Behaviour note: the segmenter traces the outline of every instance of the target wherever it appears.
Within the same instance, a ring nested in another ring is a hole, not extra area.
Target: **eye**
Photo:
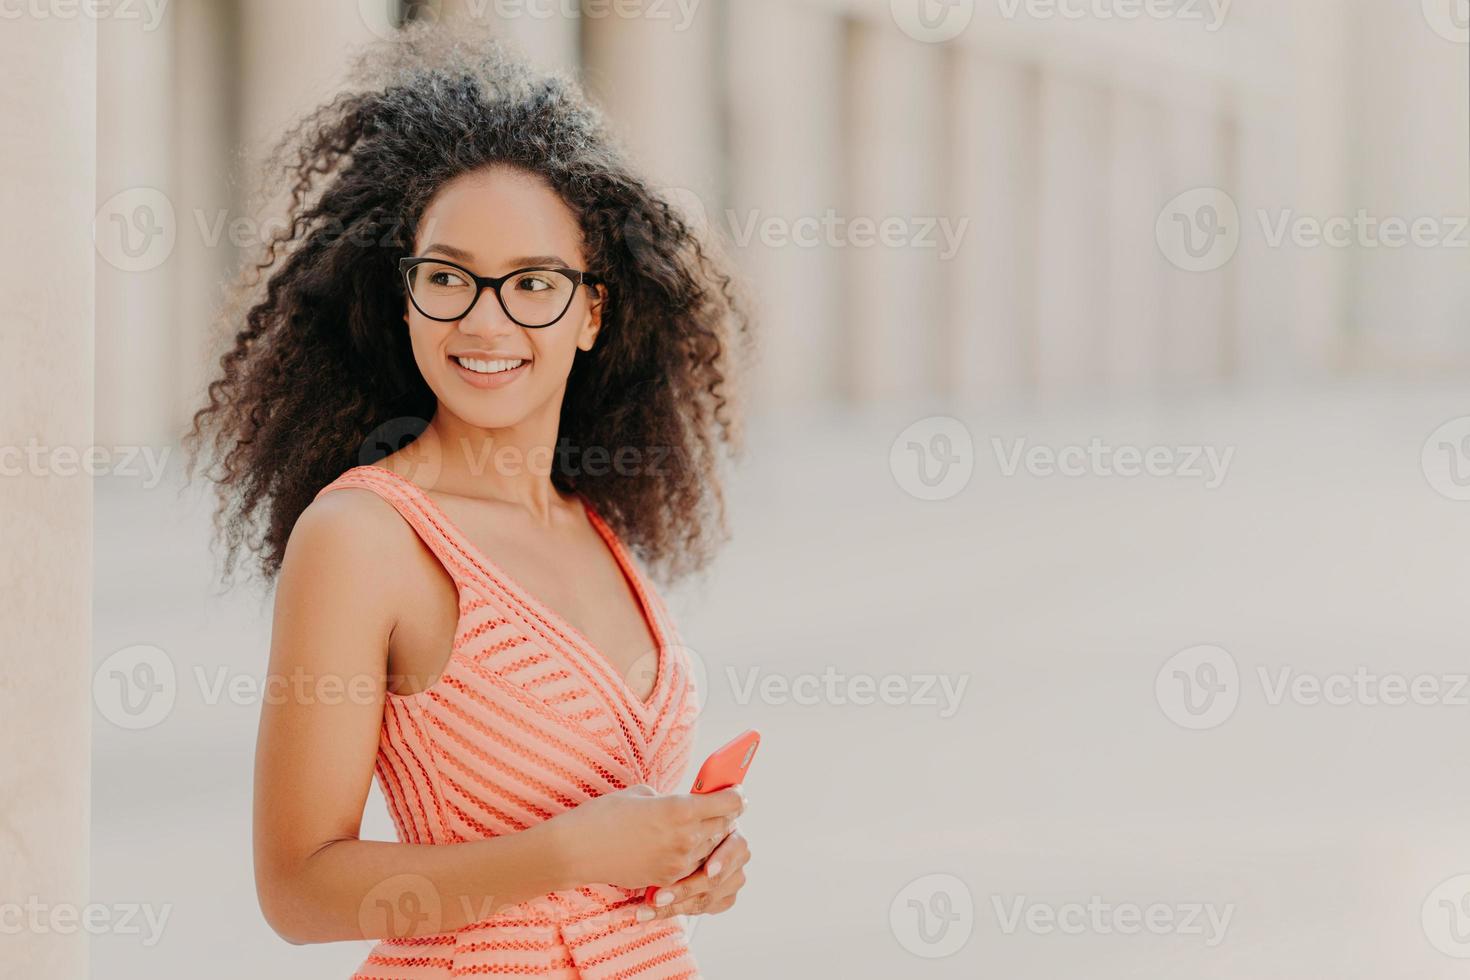
[[[450,287],[467,285],[465,278],[460,274],[452,270],[441,267],[430,272],[428,280],[431,285],[438,287]]]
[[[545,273],[528,273],[518,278],[516,285],[517,289],[530,292],[538,292],[556,288],[549,275]]]

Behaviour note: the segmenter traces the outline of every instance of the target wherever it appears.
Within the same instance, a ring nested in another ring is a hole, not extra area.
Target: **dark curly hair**
[[[560,416],[559,447],[659,447],[672,464],[616,469],[570,466],[558,450],[551,478],[560,491],[584,494],[657,578],[665,582],[703,568],[728,531],[719,477],[720,449],[742,451],[730,382],[737,375],[732,355],[750,353],[750,327],[743,301],[712,244],[636,174],[602,116],[571,78],[534,71],[503,45],[458,25],[452,35],[431,24],[410,24],[400,36],[361,55],[350,89],[306,116],[278,144],[266,173],[289,177],[288,219],[240,274],[228,320],[239,328],[186,438],[195,470],[204,455],[219,498],[215,516],[228,580],[245,549],[255,553],[267,582],[278,572],[291,528],[318,491],[347,469],[388,454],[371,450],[386,428],[432,417],[436,399],[417,369],[401,319],[404,297],[396,263],[409,252],[421,215],[438,189],[459,175],[492,165],[508,165],[544,178],[576,216],[584,238],[589,271],[602,278],[609,292],[598,344],[575,355]]]

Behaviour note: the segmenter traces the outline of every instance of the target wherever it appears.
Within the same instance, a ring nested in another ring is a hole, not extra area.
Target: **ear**
[[[604,285],[598,284],[589,288],[589,302],[587,316],[579,336],[577,345],[580,350],[591,350],[600,331],[607,300],[607,292]]]

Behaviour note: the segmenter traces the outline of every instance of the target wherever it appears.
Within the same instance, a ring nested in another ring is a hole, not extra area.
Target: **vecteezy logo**
[[[892,474],[901,488],[916,498],[926,500],[942,500],[955,496],[967,486],[973,473],[975,458],[973,439],[962,421],[948,416],[933,416],[915,422],[900,433],[891,446],[889,463]]]
[[[967,886],[961,879],[949,874],[936,873],[920,877],[906,885],[894,898],[890,906],[890,927],[897,941],[909,952],[924,958],[939,958],[951,955],[963,948],[973,931],[974,917],[973,898]]]
[[[1459,501],[1470,501],[1470,415],[1448,421],[1436,429],[1425,442],[1421,455],[1421,466],[1427,481],[1434,490],[1449,499]]]
[[[1422,0],[1422,7],[1426,20],[1435,33],[1455,43],[1464,44],[1470,43],[1470,0]]]
[[[412,444],[415,448],[403,458],[404,466],[403,475],[420,485],[432,487],[437,481],[442,470],[443,456],[442,446],[436,432],[428,427],[428,421],[422,418],[409,416],[390,419],[371,430],[359,446],[358,465],[372,465]]]
[[[358,0],[358,9],[360,20],[369,32],[380,38],[391,39],[399,32],[399,0]]]
[[[156,268],[168,259],[176,242],[177,228],[173,206],[165,194],[155,188],[135,187],[115,194],[102,204],[94,216],[93,238],[98,254],[109,264],[124,272],[141,272]]]
[[[694,691],[693,696],[696,707],[695,718],[707,707],[709,693],[707,668],[703,659],[692,647],[676,644],[663,646],[662,651],[655,649],[641,656],[627,674],[627,685],[637,691],[651,689],[657,682],[661,664],[666,666],[682,659],[686,663]]]
[[[975,0],[890,0],[891,17],[903,32],[913,39],[928,43],[939,43],[953,39],[965,30],[973,18],[975,10]]]
[[[359,925],[365,937],[384,937],[403,938],[435,934],[441,931],[443,919],[442,898],[431,880],[420,875],[402,874],[387,879],[375,886],[362,900],[359,910]]]
[[[1156,676],[1155,687],[1156,700],[1165,715],[1176,724],[1186,729],[1201,730],[1217,727],[1229,719],[1237,707],[1240,693],[1240,683],[1238,667],[1232,655],[1219,646],[1199,645],[1180,651],[1169,658]]]
[[[176,671],[171,658],[160,648],[148,645],[135,645],[116,651],[105,659],[95,671],[93,681],[93,699],[98,711],[109,721],[121,728],[132,730],[151,728],[165,719],[173,708],[177,693]]]
[[[1164,206],[1156,221],[1156,241],[1163,255],[1175,266],[1188,272],[1205,272],[1217,270],[1227,264],[1237,251],[1241,236],[1241,224],[1238,208],[1230,196],[1218,188],[1206,187],[1188,191],[1175,197]]]
[[[1459,958],[1470,958],[1470,874],[1462,874],[1447,879],[1430,892],[1421,909],[1421,921],[1426,936],[1435,949],[1448,956]]]

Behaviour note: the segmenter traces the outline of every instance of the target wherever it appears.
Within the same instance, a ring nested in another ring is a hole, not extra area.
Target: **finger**
[[[641,921],[652,921],[678,915],[710,914],[725,911],[734,905],[736,896],[745,883],[744,871],[737,870],[729,874],[707,891],[700,891],[681,900],[677,899],[661,907],[643,906],[639,911]]]
[[[710,906],[712,900],[709,893],[703,893],[688,900],[655,910],[654,920],[664,919],[679,915],[693,915],[705,913]]]
[[[738,831],[732,831],[714,850],[705,861],[703,869],[712,882],[717,882],[745,865],[749,858],[748,844]]]
[[[711,818],[700,823],[699,830],[708,843],[708,848],[712,849],[728,838],[731,833],[735,832],[738,818],[733,816]]]
[[[705,872],[701,869],[675,883],[661,887],[656,891],[649,902],[654,908],[662,908],[685,901],[693,897],[710,891],[713,883]]]
[[[687,798],[692,801],[692,811],[695,818],[702,820],[719,817],[736,817],[745,809],[745,799],[743,791],[737,786],[717,792],[704,794],[686,794]]]
[[[663,918],[670,914],[683,914],[679,912],[668,913],[668,909],[681,908],[688,908],[692,903],[699,904],[708,896],[711,886],[709,878],[702,869],[670,885],[659,888],[648,902],[642,905],[637,911],[638,921],[650,921],[655,918]]]

